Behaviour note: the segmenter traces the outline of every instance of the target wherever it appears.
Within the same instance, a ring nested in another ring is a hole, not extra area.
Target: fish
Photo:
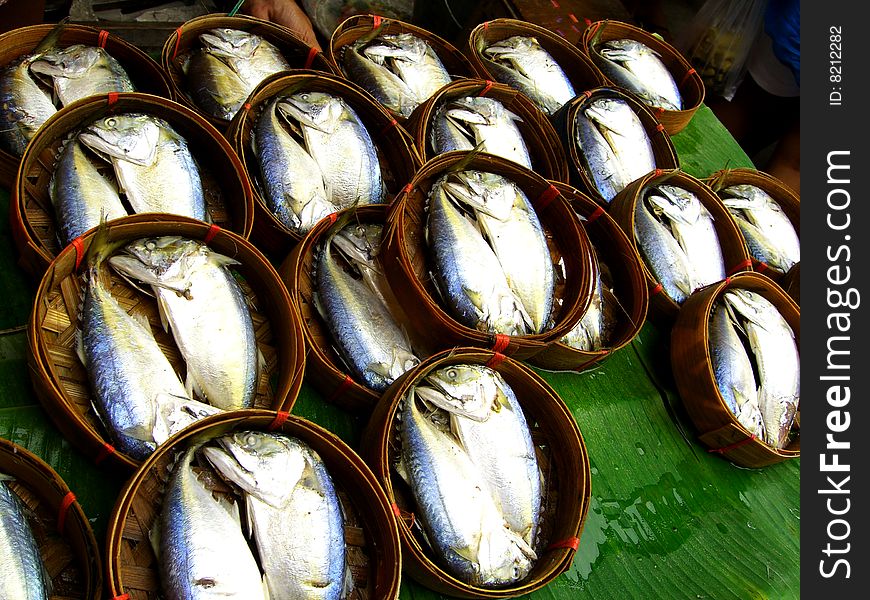
[[[576,93],[570,80],[562,68],[542,46],[535,37],[513,36],[483,48],[481,53],[486,66],[497,80],[517,89],[527,95],[542,111],[551,116],[566,103],[575,97]]]
[[[396,74],[384,66],[369,59],[360,52],[364,44],[357,43],[346,46],[342,51],[341,58],[341,67],[346,76],[371,94],[377,101],[390,110],[406,118],[410,115],[421,102],[407,84]]]
[[[28,144],[42,124],[50,118],[57,110],[50,95],[30,74],[30,65],[39,58],[40,54],[28,54],[14,61],[0,70],[0,148],[16,157],[22,157]]]
[[[473,223],[465,216],[448,196],[445,183],[450,175],[445,175],[433,184],[429,196],[425,234],[428,247],[432,253],[434,280],[442,298],[454,316],[466,326],[490,333],[510,335],[526,335],[532,327],[531,318],[509,285],[499,260]]]
[[[435,370],[423,379],[451,399],[464,400],[481,396],[487,400],[482,402],[488,413],[485,419],[473,418],[449,408],[451,429],[474,464],[478,467],[500,511],[511,530],[520,535],[529,548],[534,547],[540,520],[541,506],[541,475],[527,421],[514,391],[497,371],[482,365],[458,364]]]
[[[120,188],[135,213],[165,213],[185,216],[204,221],[210,221],[198,167],[185,139],[164,120],[144,113],[126,113],[102,118],[88,125],[78,136],[83,144],[111,162]]]
[[[653,276],[662,286],[663,290],[675,303],[680,304],[695,290],[691,262],[667,227],[654,217],[645,200],[642,199],[635,204],[634,217],[635,240],[645,264]]]
[[[45,76],[51,80],[55,94],[63,106],[67,106],[73,102],[88,97],[116,92],[121,93],[135,91],[135,87],[129,75],[120,62],[103,48],[79,44],[75,44],[65,48],[52,50],[43,54],[31,64],[31,72]]]
[[[654,211],[661,220],[666,221],[669,228],[692,265],[692,275],[695,289],[723,280],[726,276],[722,252],[713,217],[709,211],[692,192],[677,186],[667,185],[658,185],[652,187],[647,199]]]
[[[559,341],[573,348],[585,351],[597,351],[604,347],[607,342],[608,328],[605,317],[603,284],[600,270],[596,267],[593,290],[593,294],[588,307],[580,321]]]
[[[540,333],[548,327],[554,301],[555,289],[555,271],[541,222],[526,195],[512,182],[497,174],[480,171],[461,171],[451,175],[444,184],[445,190],[454,198],[472,207],[482,233],[498,259],[510,288],[519,300],[530,319],[533,333]]]
[[[332,243],[338,227],[325,238],[316,262],[315,277],[316,288],[315,306],[326,324],[339,354],[356,377],[372,390],[383,392],[396,379],[419,362],[407,336],[387,306],[365,283],[346,270],[339,259],[332,254]]]
[[[10,600],[47,600],[50,596],[52,584],[44,565],[41,554],[32,530],[28,522],[24,506],[21,500],[12,490],[7,483],[14,478],[0,473],[0,566],[3,570],[3,576],[0,580],[0,597]]]
[[[752,184],[730,186],[723,190],[723,202],[735,219],[754,258],[781,272],[786,272],[795,264],[800,261],[800,243],[796,230],[778,203],[764,191]]]
[[[413,387],[404,400],[400,423],[401,447],[399,472],[406,478],[418,509],[417,515],[422,522],[431,546],[448,571],[466,583],[486,587],[494,587],[512,584],[528,575],[537,556],[521,536],[510,528],[490,492],[481,472],[456,440],[430,421],[417,406],[416,396]]]
[[[607,41],[593,48],[589,55],[600,69],[619,86],[627,89],[636,95],[648,106],[674,111],[682,110],[682,99],[678,87],[671,74],[661,60],[659,54],[641,42],[629,39],[616,39]]]
[[[198,445],[193,445],[182,453],[174,467],[167,485],[155,532],[161,586],[166,597],[199,600],[215,598],[235,598],[247,600],[267,600],[269,596],[258,565],[242,530],[239,506],[224,495],[215,495],[204,477],[198,475],[193,465]]]
[[[385,202],[385,189],[377,151],[371,137],[357,114],[349,104],[339,97],[322,92],[299,92],[289,96],[277,107],[285,116],[298,122],[302,130],[306,149],[319,166],[324,180],[328,198],[336,207],[347,208],[356,204],[376,204]]]
[[[383,233],[384,225],[379,223],[360,223],[348,225],[340,229],[332,240],[336,248],[345,258],[369,288],[386,307],[398,306],[398,302],[394,296],[379,258],[383,240]]]
[[[445,103],[444,108],[435,111],[435,124],[430,130],[430,140],[437,154],[453,150],[471,150],[479,145],[480,151],[500,156],[530,169],[532,165],[528,148],[516,122],[521,121],[520,117],[505,108],[503,104],[495,99],[483,97],[463,97]],[[456,139],[456,135],[462,135],[461,141]],[[444,123],[437,122],[443,119]]]
[[[300,143],[282,127],[276,107],[282,96],[276,96],[264,109],[257,121],[251,137],[251,142],[258,162],[266,200],[271,211],[286,228],[300,236],[306,233],[321,219],[339,210],[328,198],[320,167]]]
[[[301,440],[283,435],[258,431],[239,431],[217,438],[217,446],[205,446],[202,451],[209,462],[222,477],[241,489],[253,539],[270,598],[304,598],[314,600],[338,600],[345,597],[346,559],[343,514],[332,477],[318,454]]]
[[[196,104],[210,115],[219,119],[231,120],[236,114],[256,87],[266,78],[277,73],[290,70],[291,66],[278,48],[267,40],[253,33],[229,28],[214,28],[197,36],[201,46],[184,57],[181,63],[182,70],[185,75],[188,92]]]
[[[144,460],[168,437],[199,418],[218,412],[215,408],[190,399],[173,367],[160,348],[146,319],[133,317],[123,309],[102,281],[99,271],[100,262],[95,262],[86,272],[86,286],[80,309],[80,329],[77,352],[86,369],[93,394],[94,406],[110,437],[120,451],[136,460]]]
[[[785,446],[798,409],[800,397],[800,357],[793,331],[776,307],[768,300],[759,294],[745,289],[738,288],[724,292],[723,299],[741,319],[741,323],[745,330],[758,372],[758,402],[764,423],[764,441],[774,448],[781,448]]]
[[[361,52],[365,57],[384,66],[399,76],[420,104],[436,93],[439,89],[451,82],[451,77],[437,54],[427,42],[411,33],[379,35],[366,45]]]
[[[575,139],[583,163],[596,189],[607,202],[611,201],[616,195],[630,183],[629,178],[613,150],[596,125],[582,111],[578,111],[575,117]]]
[[[57,218],[58,238],[63,246],[68,244],[91,228],[98,226],[103,219],[108,220],[120,218],[128,215],[113,180],[104,176],[86,153],[77,138],[69,140],[63,148],[49,183],[49,195]]]
[[[656,162],[651,143],[640,120],[632,108],[624,100],[617,98],[601,97],[591,100],[583,110],[586,117],[592,121],[607,142],[619,163],[627,185],[656,169]]]
[[[733,310],[725,302],[716,302],[712,309],[708,327],[709,339],[708,344],[712,367],[717,387],[723,399],[740,424],[759,439],[764,439],[764,423],[759,405],[758,389],[750,357],[739,336],[736,324],[741,322],[733,317]]]
[[[143,238],[127,244],[123,251],[108,258],[110,265],[123,276],[149,284],[155,296],[164,328],[171,332],[186,365],[185,391],[192,398],[194,394],[209,404],[224,410],[251,408],[254,402],[260,365],[260,357],[250,310],[245,295],[229,268],[239,262],[214,251],[201,242],[177,236],[166,236],[155,238]]]

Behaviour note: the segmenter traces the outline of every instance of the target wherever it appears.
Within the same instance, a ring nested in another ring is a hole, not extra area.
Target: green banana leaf
[[[532,600],[567,600],[577,598],[789,599],[799,597],[800,460],[794,460],[761,469],[740,468],[704,449],[678,397],[669,364],[669,327],[650,318],[636,339],[593,370],[581,374],[538,371],[570,407],[584,437],[592,467],[592,499],[585,527],[573,565],[545,588],[523,597]],[[0,436],[18,443],[46,460],[72,488],[102,543],[114,502],[125,481],[95,466],[60,436],[34,395],[27,372],[25,325],[36,286],[19,269],[7,222],[0,225],[0,284],[6,309],[0,312]],[[673,138],[684,171],[702,178],[723,167],[754,166],[709,109],[702,106],[686,129]],[[326,403],[306,382],[293,412],[323,425],[357,448],[364,422]],[[435,600],[443,597],[405,577],[400,595],[403,600]],[[0,189],[0,209],[8,213],[9,193]]]

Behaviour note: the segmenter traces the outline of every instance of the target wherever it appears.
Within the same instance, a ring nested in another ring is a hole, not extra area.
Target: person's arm
[[[251,16],[270,21],[288,28],[310,45],[322,50],[316,36],[309,18],[295,0],[247,0],[242,7],[242,11]]]

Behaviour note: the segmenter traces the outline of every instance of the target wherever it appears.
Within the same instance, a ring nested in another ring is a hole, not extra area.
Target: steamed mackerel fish
[[[655,51],[639,41],[628,39],[616,39],[602,43],[589,54],[596,64],[612,81],[634,93],[647,105],[668,110],[677,111],[682,109],[682,99],[675,81]]]
[[[481,145],[480,151],[504,157],[529,169],[533,168],[526,143],[516,124],[521,119],[516,115],[505,108],[503,104],[495,99],[483,97],[466,97],[455,99],[441,104],[435,112],[430,130],[430,143],[436,154],[456,150],[470,150]]]
[[[332,249],[333,240],[340,230],[330,233],[322,245],[317,261],[315,275],[316,286],[315,305],[327,325],[339,354],[358,379],[371,389],[382,392],[397,378],[419,362],[406,335],[387,306],[362,278],[358,278],[345,268],[346,261],[336,256]],[[374,265],[368,264],[362,268],[374,269]]]
[[[240,431],[217,438],[216,444],[203,447],[203,454],[220,475],[240,489],[248,518],[256,553],[271,600],[302,598],[313,600],[338,600],[346,594],[346,551],[342,510],[332,478],[319,455],[301,440],[283,435],[256,431]]]
[[[0,70],[0,148],[13,155],[19,157],[23,155],[28,143],[42,124],[57,111],[50,96],[30,73],[30,65],[39,58],[40,54],[30,54],[22,57]]]
[[[159,212],[186,216],[205,221],[209,220],[204,194],[198,167],[185,139],[180,135],[163,119],[142,113],[127,113],[106,117],[94,122],[79,134],[79,141],[112,163],[119,186],[135,213]]]
[[[134,92],[135,88],[128,74],[121,64],[103,48],[76,44],[62,49],[54,49],[43,54],[30,65],[33,72],[50,78],[55,93],[62,105],[66,106],[75,101],[86,97],[107,94],[113,92]]]
[[[45,569],[37,543],[26,517],[23,503],[8,485],[12,478],[0,472],[0,565],[3,575],[0,579],[0,598],[11,600],[48,600],[51,590],[51,582]]]
[[[600,269],[596,267],[593,294],[589,306],[580,321],[559,342],[579,350],[588,351],[598,351],[608,344],[613,323],[612,310],[610,299],[606,301]]]
[[[800,242],[794,227],[777,202],[761,189],[751,184],[731,186],[723,190],[723,202],[735,219],[754,258],[782,272],[786,272],[795,264],[800,261]]]
[[[320,167],[329,201],[340,208],[346,208],[355,204],[375,204],[385,202],[385,189],[377,152],[369,133],[352,107],[340,97],[321,92],[292,93],[278,108],[289,118],[297,122],[302,131],[306,150]]]
[[[189,395],[195,393],[212,405],[224,410],[250,408],[254,403],[260,359],[251,314],[242,290],[228,268],[239,263],[233,259],[217,253],[198,241],[172,236],[141,239],[128,245],[123,253],[112,256],[108,261],[120,273],[150,285],[156,297],[164,326],[170,331],[184,359],[186,367],[186,389]]]
[[[641,199],[635,204],[634,217],[635,240],[639,248],[641,256],[653,276],[662,286],[664,292],[675,302],[680,305],[695,289],[690,260],[667,226],[654,216],[645,199]]]
[[[512,36],[482,49],[482,55],[487,66],[497,80],[523,92],[548,115],[552,115],[576,95],[574,88],[562,68],[534,37]]]
[[[800,358],[793,331],[774,305],[760,294],[743,289],[725,291],[724,300],[740,318],[747,335],[758,373],[758,400],[764,423],[765,441],[775,449],[785,446],[798,408],[800,396]]]
[[[215,28],[198,36],[201,46],[185,56],[181,65],[187,79],[186,85],[194,102],[212,116],[226,120],[232,119],[256,87],[269,76],[292,68],[278,48],[260,36],[244,31],[227,28]]]
[[[432,253],[434,278],[442,298],[456,318],[466,326],[487,332],[509,335],[525,335],[531,327],[531,319],[509,284],[499,259],[481,235],[476,226],[461,211],[451,198],[446,185],[449,174],[438,180],[432,187],[429,196],[426,229],[427,244]]]
[[[306,233],[321,219],[337,211],[338,207],[328,199],[322,173],[317,163],[300,143],[282,125],[281,111],[277,108],[282,101],[282,97],[278,96],[268,103],[258,120],[252,133],[252,145],[258,160],[265,197],[270,209],[283,226],[300,235]]]

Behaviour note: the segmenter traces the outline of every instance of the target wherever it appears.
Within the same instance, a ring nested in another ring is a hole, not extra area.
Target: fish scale
[[[13,478],[0,473],[0,569],[4,575],[0,579],[0,598],[7,600],[48,600],[51,588],[51,582],[44,567],[38,545],[26,517],[23,504],[16,494],[11,490],[7,482]]]

